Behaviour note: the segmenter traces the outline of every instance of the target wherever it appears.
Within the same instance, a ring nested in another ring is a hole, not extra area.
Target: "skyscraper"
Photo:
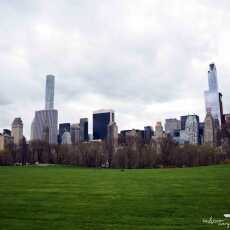
[[[45,101],[45,108],[46,110],[50,110],[54,109],[54,95],[55,81],[55,77],[52,75],[47,75],[46,78],[46,84]]]
[[[155,128],[155,137],[158,138],[162,138],[164,134],[163,127],[161,122],[157,122]]]
[[[69,132],[70,132],[70,127],[71,127],[70,123],[61,123],[60,125],[59,123],[59,128],[58,143],[61,144],[62,143],[62,139],[63,135],[66,131]]]
[[[187,138],[188,143],[191,144],[197,145],[199,140],[199,122],[196,115],[190,115],[187,117],[185,129],[185,133]]]
[[[208,112],[205,119],[204,132],[204,144],[207,144],[213,146],[215,142],[215,123],[211,113],[209,112]]]
[[[209,91],[218,92],[218,88],[217,73],[216,67],[214,63],[213,63],[209,65],[208,78],[209,87]]]
[[[174,131],[180,129],[180,122],[175,118],[171,119],[166,119],[165,122],[165,130],[166,134],[169,134],[172,138],[174,135]]]
[[[80,142],[80,125],[78,124],[72,124],[71,127],[70,131],[71,135],[71,138],[72,144],[79,144]]]
[[[114,111],[112,110],[98,110],[93,113],[93,136],[94,140],[101,139],[101,140],[105,140],[107,137],[108,126],[111,122],[115,122],[115,118]]]
[[[45,110],[36,111],[35,114],[31,127],[31,140],[42,140],[47,142],[50,144],[57,144],[58,124],[58,111],[54,109],[54,97],[55,77],[52,75],[47,75],[46,78],[46,85],[45,106]]]
[[[80,140],[81,142],[88,141],[89,137],[88,139],[88,118],[81,118],[80,121]]]
[[[152,137],[154,134],[153,127],[151,126],[145,126],[144,129],[144,141],[146,144],[150,144]]]
[[[31,136],[31,140],[40,140],[48,142],[50,144],[57,144],[58,128],[58,111],[56,110],[42,110],[40,111],[36,111],[35,113],[35,117],[33,121],[31,129],[32,131]],[[47,140],[47,136],[48,134],[48,138]]]
[[[217,71],[215,65],[216,64],[210,64],[209,67],[208,76],[209,90],[204,92],[205,96],[205,102],[206,112],[207,114],[210,110],[214,119],[217,119],[219,122],[220,125],[222,120],[223,120],[222,113],[222,104],[221,106],[222,99],[222,95],[218,92],[218,88]]]
[[[21,141],[23,138],[23,123],[21,118],[15,118],[12,124],[12,136],[14,139],[14,144],[19,145]]]

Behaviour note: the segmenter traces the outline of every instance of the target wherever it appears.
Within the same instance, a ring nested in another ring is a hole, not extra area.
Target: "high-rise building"
[[[46,110],[50,110],[54,109],[54,95],[55,81],[55,77],[52,75],[47,75],[46,78],[46,84],[45,101],[45,108]]]
[[[7,134],[1,134],[0,132],[0,151],[4,150],[12,144],[14,143],[14,141],[13,137]]]
[[[3,135],[6,135],[11,136],[11,130],[7,129],[3,129]]]
[[[162,138],[164,134],[163,129],[162,123],[161,122],[157,122],[155,128],[155,137],[158,138]]]
[[[210,110],[214,120],[216,119],[219,121],[219,125],[221,125],[221,123],[223,120],[223,114],[222,99],[222,95],[218,90],[218,89],[217,71],[214,63],[209,65],[208,78],[209,86],[209,90],[204,92],[205,98],[205,102],[206,112],[207,114]]]
[[[199,122],[196,115],[190,115],[187,117],[185,129],[185,133],[187,138],[188,143],[191,144],[197,145],[199,140]]]
[[[112,122],[115,122],[115,115],[113,110],[98,110],[93,113],[93,136],[94,140],[100,139],[102,140],[106,140],[107,136],[108,129],[108,125]]]
[[[32,129],[31,138],[31,140],[40,140],[48,142],[50,144],[57,144],[58,130],[58,111],[56,110],[43,110],[39,111],[36,111],[35,113],[35,117],[33,121],[31,129]],[[47,139],[47,135],[49,136],[48,141]]]
[[[184,116],[181,116],[180,121],[181,123],[180,128],[181,130],[185,130],[186,121],[188,116],[188,115]]]
[[[209,91],[218,92],[218,88],[217,73],[216,67],[214,63],[213,63],[209,65],[208,78],[209,87]]]
[[[145,126],[144,129],[144,140],[145,144],[150,144],[152,138],[154,134],[153,127],[151,126]]]
[[[88,118],[81,118],[80,121],[80,138],[81,142],[87,141],[89,140],[88,133]]]
[[[108,129],[107,132],[107,145],[108,145],[110,149],[115,150],[118,146],[118,128],[115,122],[110,122],[107,129]]]
[[[12,124],[12,136],[14,139],[14,143],[15,145],[19,145],[23,138],[23,123],[21,118],[15,118]]]
[[[79,144],[80,142],[80,125],[78,124],[72,124],[71,127],[70,131],[72,144]]]
[[[58,143],[61,144],[62,142],[62,138],[63,134],[67,131],[68,132],[70,132],[70,127],[71,127],[70,123],[62,123],[60,124],[59,125],[59,130],[58,139]]]
[[[62,137],[62,144],[67,145],[71,145],[72,143],[71,139],[71,135],[70,132],[66,131],[65,131]]]
[[[31,140],[42,140],[47,142],[50,144],[57,144],[58,136],[58,111],[54,109],[54,97],[55,77],[52,75],[47,75],[46,80],[46,85],[45,106],[45,110],[36,111],[35,114],[31,127]]]
[[[180,128],[180,122],[175,118],[171,119],[166,119],[165,122],[165,130],[166,134],[169,134],[172,138],[174,135],[175,130],[181,129]]]
[[[215,143],[215,123],[213,118],[211,112],[208,112],[205,119],[204,126],[204,144],[207,144],[213,146]]]

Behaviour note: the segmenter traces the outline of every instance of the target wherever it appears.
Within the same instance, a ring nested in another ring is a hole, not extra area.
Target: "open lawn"
[[[227,229],[227,227],[201,223],[203,218],[208,218],[212,216],[218,219],[224,219],[224,214],[230,213],[230,165],[217,166],[193,168],[175,169],[126,170],[126,171],[105,169],[82,169],[70,167],[55,166],[43,167],[0,167],[0,230],[13,229],[17,230],[38,229],[60,230],[71,229],[75,230],[80,229],[169,229]],[[224,221],[230,223],[230,218]]]

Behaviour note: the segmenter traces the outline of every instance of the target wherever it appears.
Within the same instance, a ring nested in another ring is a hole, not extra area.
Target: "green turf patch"
[[[58,166],[52,167],[0,167],[0,229],[20,229],[24,230],[29,229],[75,229],[187,229],[228,229],[215,225],[202,223],[202,219],[212,217],[224,219],[223,215],[230,212],[230,166],[217,166],[177,169],[124,170],[86,169]]]

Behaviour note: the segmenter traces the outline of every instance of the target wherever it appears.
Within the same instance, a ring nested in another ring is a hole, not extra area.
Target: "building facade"
[[[163,138],[164,134],[163,127],[161,122],[157,122],[155,128],[155,138]]]
[[[181,129],[180,128],[180,121],[175,118],[171,119],[166,119],[165,122],[165,130],[166,134],[169,134],[172,138],[174,135],[175,130]]]
[[[12,124],[12,136],[14,139],[14,143],[15,145],[19,145],[21,142],[23,138],[23,123],[21,118],[15,118]]]
[[[205,103],[206,113],[208,113],[211,111],[212,116],[214,120],[218,120],[220,126],[223,119],[223,113],[222,98],[222,94],[218,92],[218,87],[217,72],[215,64],[210,64],[209,67],[208,76],[209,90],[208,90],[204,92],[205,98]]]
[[[32,123],[31,130],[31,140],[40,140],[48,142],[50,144],[57,144],[58,132],[58,111],[56,110],[43,110],[39,111],[36,111],[35,113],[35,117]]]
[[[6,148],[14,143],[14,141],[13,137],[8,135],[9,134],[0,134],[0,151],[2,151],[6,149]]]
[[[215,134],[215,123],[211,113],[210,111],[209,113],[207,113],[204,124],[204,144],[208,144],[209,145],[214,146],[216,141]]]
[[[150,144],[151,141],[154,134],[153,127],[151,126],[145,126],[144,129],[144,143],[146,144]]]
[[[52,75],[47,75],[46,78],[46,83],[45,100],[45,110],[53,110],[54,108],[54,95],[55,81],[55,77]]]
[[[76,144],[75,145],[80,143],[81,139],[80,141],[80,125],[78,124],[72,124],[71,127],[70,131],[72,144]]]
[[[87,141],[89,140],[88,131],[88,118],[81,118],[80,121],[80,138],[81,142]]]
[[[108,125],[112,122],[115,122],[115,114],[113,110],[98,110],[93,113],[93,136],[94,140],[100,139],[102,140],[106,140],[107,136],[108,129]]]
[[[70,123],[62,123],[60,124],[59,125],[59,130],[58,139],[58,143],[61,144],[62,143],[62,139],[63,135],[66,131],[69,132],[70,132],[70,127],[71,127]]]
[[[62,137],[62,144],[65,145],[71,145],[72,143],[71,136],[70,132],[66,131],[65,131]]]
[[[197,116],[195,115],[189,115],[187,118],[186,122],[185,131],[186,137],[189,144],[192,144],[197,145],[199,142],[199,121],[197,120]]]

